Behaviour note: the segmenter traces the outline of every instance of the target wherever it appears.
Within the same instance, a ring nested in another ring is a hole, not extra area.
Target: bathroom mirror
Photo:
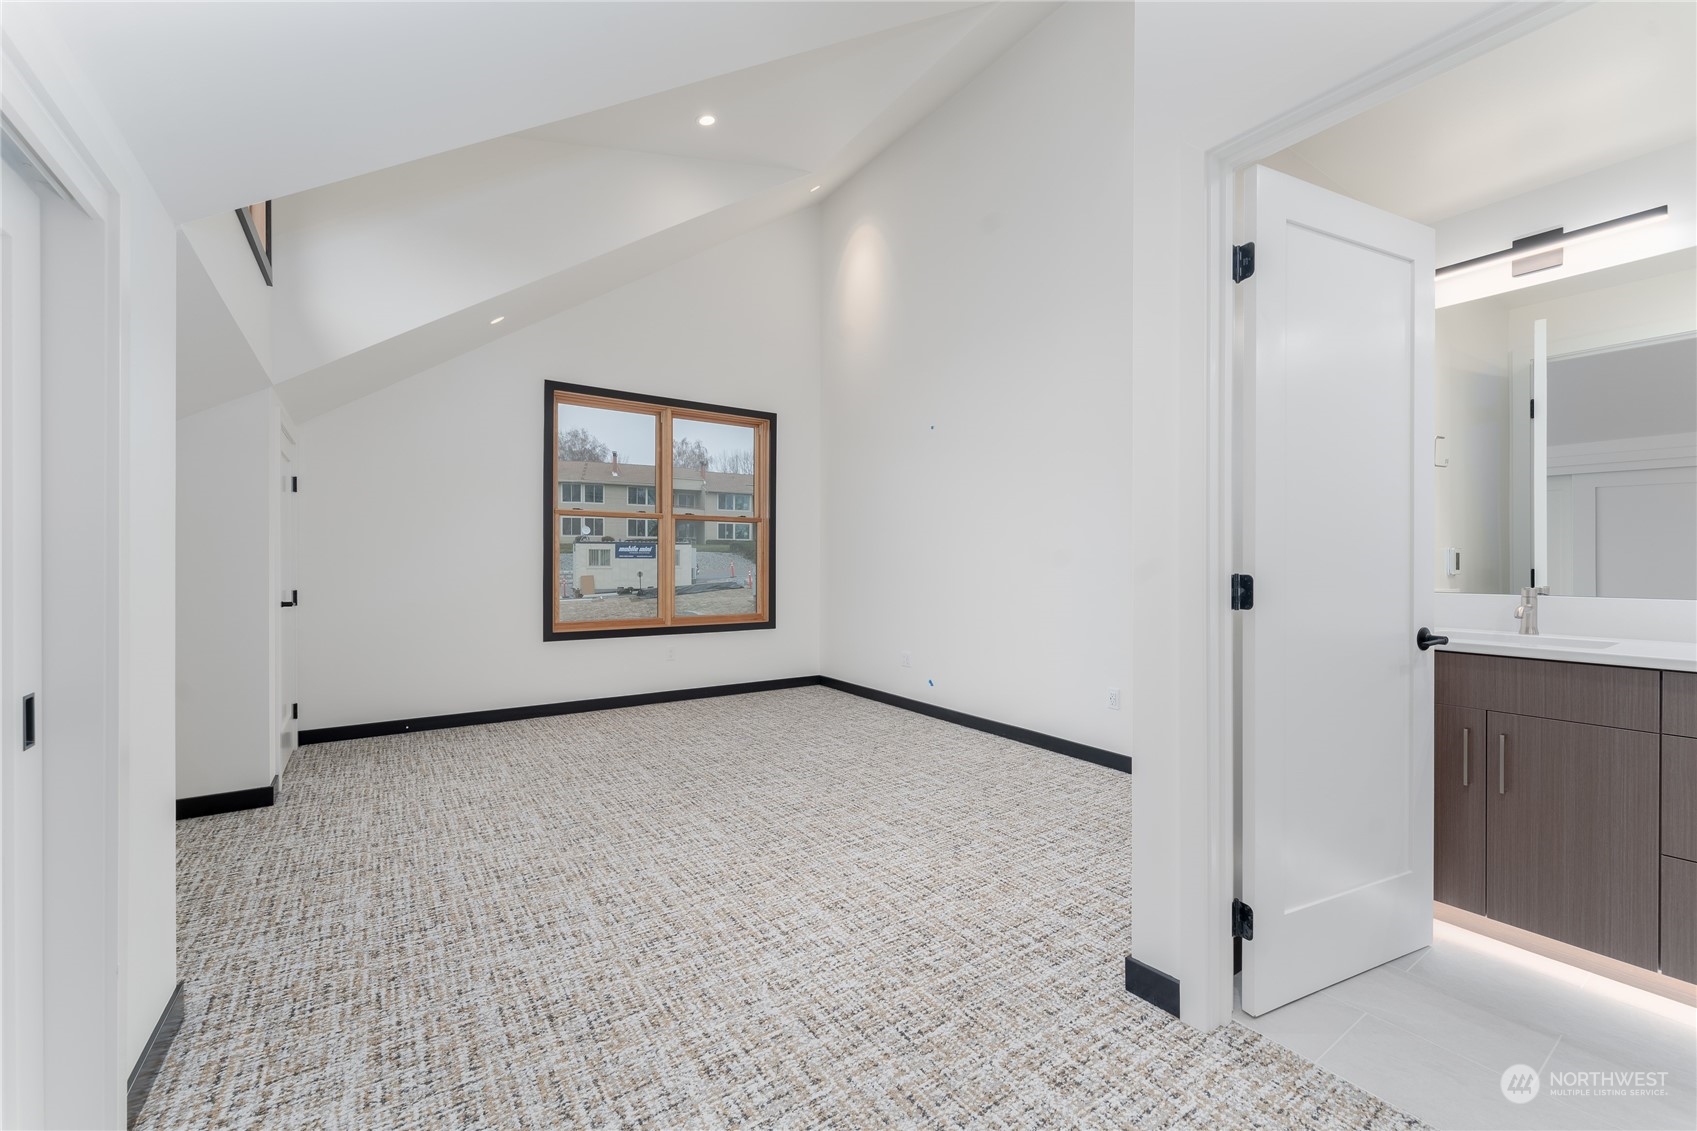
[[[1534,582],[1559,595],[1697,600],[1697,252],[1685,251],[1438,309],[1436,338],[1436,589],[1449,592],[1510,593]]]

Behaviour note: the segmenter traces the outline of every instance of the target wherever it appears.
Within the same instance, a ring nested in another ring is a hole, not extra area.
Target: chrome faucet
[[[1521,603],[1515,610],[1515,618],[1520,621],[1519,630],[1520,635],[1538,635],[1537,614],[1538,610],[1537,599],[1539,595],[1548,593],[1547,587],[1522,587],[1521,592]]]

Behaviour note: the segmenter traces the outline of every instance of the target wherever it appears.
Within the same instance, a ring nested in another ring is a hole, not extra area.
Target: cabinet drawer
[[[1670,857],[1662,857],[1660,926],[1660,967],[1663,974],[1690,982],[1697,982],[1697,863]]]
[[[1690,861],[1697,861],[1697,739],[1665,735],[1661,739],[1662,751],[1661,774],[1661,849],[1664,855],[1677,857]]]
[[[1436,666],[1436,702],[1449,705],[1640,731],[1659,732],[1662,673],[1652,670],[1450,652],[1439,653]]]
[[[1697,738],[1697,673],[1679,672],[1664,672],[1663,677],[1662,729],[1664,733]]]

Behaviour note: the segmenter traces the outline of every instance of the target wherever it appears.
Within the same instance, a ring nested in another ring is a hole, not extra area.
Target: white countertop
[[[1438,646],[1439,650],[1620,666],[1697,672],[1697,644],[1677,641],[1612,639],[1551,634],[1521,635],[1514,631],[1434,628],[1436,634],[1450,637],[1450,644]]]

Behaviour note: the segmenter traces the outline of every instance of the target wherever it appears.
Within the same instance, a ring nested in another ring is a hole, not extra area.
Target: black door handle
[[[1448,637],[1435,635],[1426,627],[1421,627],[1417,634],[1417,646],[1421,651],[1425,651],[1436,645],[1446,645],[1450,642]]]
[[[280,602],[280,607],[287,608],[297,607],[298,603],[298,590],[291,590],[291,600]]]

